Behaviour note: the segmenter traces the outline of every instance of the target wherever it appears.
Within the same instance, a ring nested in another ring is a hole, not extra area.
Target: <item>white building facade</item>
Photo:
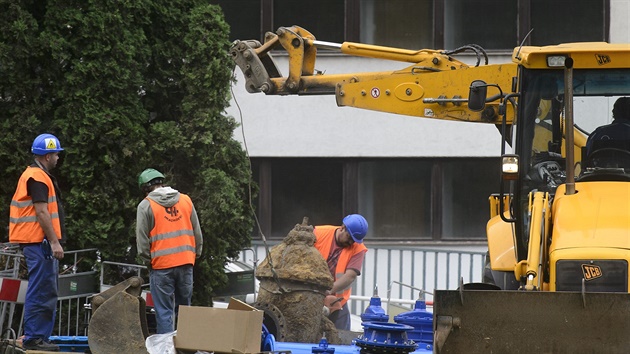
[[[433,120],[337,106],[334,96],[270,96],[246,93],[242,72],[236,69],[231,105],[226,112],[242,125],[233,136],[243,143],[252,161],[254,179],[260,188],[255,203],[260,229],[266,240],[280,240],[306,215],[312,224],[339,224],[343,216],[350,213],[362,213],[371,225],[366,242],[368,248],[401,247],[485,252],[485,225],[489,216],[488,195],[499,191],[500,133],[494,125]],[[469,42],[480,45],[488,51],[490,64],[510,62],[513,47],[523,42],[527,45],[545,45],[578,41],[605,41],[615,43],[630,43],[630,0],[520,0],[507,2],[500,0],[378,0],[312,1],[262,0],[240,1],[210,1],[220,4],[232,29],[232,39],[261,39],[264,33],[282,26],[298,25],[312,32],[318,40],[333,42],[350,41],[412,49],[454,49]],[[327,74],[384,71],[407,67],[407,63],[324,54],[317,58],[315,69]],[[400,281],[388,275],[382,279],[371,277],[364,295],[371,296],[370,286]],[[412,263],[402,256],[388,259],[390,268],[405,269]],[[423,264],[423,274],[441,274],[445,263]],[[287,57],[280,51],[274,56],[284,76],[288,73]],[[477,57],[461,54],[457,59],[474,66]],[[478,281],[482,265],[471,262],[475,276],[468,281]],[[376,258],[368,256],[366,269],[377,269]],[[256,229],[253,238],[259,242],[263,238]]]

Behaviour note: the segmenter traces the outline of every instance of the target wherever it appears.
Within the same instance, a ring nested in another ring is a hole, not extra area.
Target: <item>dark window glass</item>
[[[603,0],[557,0],[553,1],[543,0],[531,0],[531,7],[532,45],[550,45],[562,43],[584,41],[605,41],[605,6]]]
[[[402,48],[415,49],[433,48],[433,28],[434,24],[433,17],[433,0],[390,0],[386,1],[372,0],[365,0],[360,2],[360,25],[361,29],[360,42],[370,44]]]
[[[256,39],[262,42],[261,17],[261,0],[210,0],[210,4],[218,4],[223,10],[226,22],[230,25],[230,40],[234,40],[238,39],[243,40]]]
[[[444,0],[444,33],[445,49],[454,49],[467,44],[476,44],[486,49],[511,49],[517,45],[517,1],[491,0]]]
[[[427,161],[400,160],[396,161],[384,161],[364,162],[359,164],[359,213],[365,216],[369,223],[368,237],[372,239],[400,239],[410,238],[417,239],[431,239],[431,173],[432,163]]]
[[[345,29],[345,1],[335,0],[301,1],[289,0],[274,0],[273,21],[274,32],[278,27],[288,27],[297,25],[312,33],[319,40],[340,43],[344,41]]]
[[[342,177],[343,163],[334,161],[313,159],[284,159],[272,161],[272,172],[272,180],[271,184],[272,192],[272,208],[271,226],[272,237],[285,237],[294,226],[302,222],[304,216],[309,217],[309,224],[314,225],[328,224],[339,225],[343,217],[342,212]]]
[[[500,165],[498,158],[452,158],[448,159],[395,159],[358,162],[358,178],[346,181],[350,189],[356,183],[358,192],[358,212],[365,216],[370,225],[368,235],[373,240],[466,240],[485,239],[485,229],[489,213],[488,197],[497,191],[499,181]],[[343,161],[334,159],[282,159],[266,160],[270,167],[271,182],[261,184],[261,195],[269,195],[270,209],[263,207],[258,217],[260,221],[269,220],[271,232],[266,236],[277,239],[285,237],[292,228],[307,216],[311,225],[333,224],[338,226],[343,216]],[[255,181],[261,177],[260,165],[254,161],[253,170]],[[351,205],[356,201],[345,201]],[[259,236],[256,230],[253,236]]]
[[[486,239],[486,226],[489,216],[489,206],[488,199],[491,194],[498,192],[500,177],[500,162],[498,158],[473,158],[467,159],[446,160],[442,164],[443,175],[442,180],[442,239]]]

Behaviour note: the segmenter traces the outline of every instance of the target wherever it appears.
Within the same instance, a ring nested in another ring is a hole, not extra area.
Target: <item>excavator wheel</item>
[[[263,324],[267,329],[269,333],[274,335],[275,339],[278,341],[285,341],[285,339],[287,332],[285,319],[283,314],[275,305],[264,302],[256,302],[253,306],[258,309],[264,312]]]

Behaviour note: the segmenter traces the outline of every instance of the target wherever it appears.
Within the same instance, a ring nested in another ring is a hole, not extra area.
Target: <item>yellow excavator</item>
[[[333,43],[318,40],[305,29],[292,25],[266,34],[264,43],[254,40],[236,40],[229,51],[235,63],[243,71],[247,92],[271,95],[334,95],[338,105],[432,119],[452,120],[495,125],[502,137],[500,151],[502,171],[497,193],[489,198],[490,218],[487,224],[488,258],[487,285],[463,284],[456,290],[436,290],[434,297],[434,349],[439,353],[627,352],[630,347],[630,141],[615,140],[614,144],[594,143],[592,153],[586,150],[588,136],[597,126],[609,122],[613,105],[619,98],[630,95],[630,44],[610,44],[602,42],[570,43],[544,47],[522,46],[514,49],[511,63],[488,65],[486,51],[474,44],[451,50],[411,50],[349,42]],[[408,67],[393,71],[326,75],[315,69],[318,53],[335,51],[347,56],[356,56],[410,63]],[[278,51],[284,51],[288,57],[288,75],[283,76],[272,55]],[[469,65],[454,58],[463,51],[477,54],[477,65]]]

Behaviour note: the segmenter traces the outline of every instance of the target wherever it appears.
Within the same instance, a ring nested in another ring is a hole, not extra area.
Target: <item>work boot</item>
[[[27,341],[23,342],[23,349],[28,350],[46,351],[53,352],[58,352],[60,349],[58,345],[48,342],[40,338],[34,338],[36,339],[31,339]]]

